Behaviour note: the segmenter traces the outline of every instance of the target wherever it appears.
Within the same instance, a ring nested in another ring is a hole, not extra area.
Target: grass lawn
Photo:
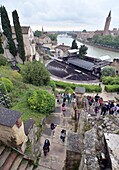
[[[25,121],[29,119],[29,118],[33,118],[35,121],[37,126],[39,126],[41,122],[41,119],[45,117],[46,115],[47,114],[42,114],[36,111],[30,109],[30,108],[27,103],[26,97],[26,93],[29,89],[33,90],[44,89],[48,89],[48,87],[40,87],[29,84],[23,83],[21,74],[20,74],[16,71],[11,70],[10,66],[9,65],[5,66],[0,66],[0,73],[2,77],[5,77],[11,80],[14,86],[13,92],[9,93],[10,98],[11,96],[13,106],[12,107],[11,109],[18,111],[20,111],[22,114],[22,120]]]
[[[34,119],[37,126],[40,126],[41,122],[41,119],[45,117],[45,114],[42,114],[38,112],[31,110],[24,99],[23,97],[21,100],[21,102],[20,100],[17,104],[16,102],[12,108],[14,110],[22,112],[22,120],[25,121],[29,119],[30,118]]]

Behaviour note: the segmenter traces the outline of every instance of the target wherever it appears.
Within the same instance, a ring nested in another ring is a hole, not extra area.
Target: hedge
[[[75,87],[80,86],[81,87],[85,87],[87,93],[88,92],[101,92],[102,90],[101,86],[97,85],[93,85],[81,84],[75,84],[69,83],[58,81],[54,81],[56,85],[57,89],[58,88],[66,89],[68,87],[73,88],[71,89],[75,90]]]
[[[115,85],[113,84],[118,85],[119,85],[119,76],[114,77],[108,76],[104,77],[106,76],[102,77],[102,80],[103,84],[108,85]]]
[[[118,92],[119,90],[119,85],[106,85],[105,87],[105,91],[108,92]]]

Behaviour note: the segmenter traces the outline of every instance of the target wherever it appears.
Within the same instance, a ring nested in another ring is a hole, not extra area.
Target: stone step
[[[33,170],[33,167],[35,166],[31,165],[27,165],[29,166],[25,169],[28,170]]]
[[[2,153],[5,148],[5,146],[1,145],[0,148],[0,156]]]
[[[9,170],[18,170],[18,168],[23,158],[23,156],[19,155],[21,156],[17,156],[17,157],[12,165],[11,169]]]
[[[9,170],[11,167],[17,156],[17,153],[15,152],[11,152],[8,157],[7,159],[1,168],[3,170]]]
[[[4,164],[6,160],[11,152],[12,151],[8,148],[5,148],[1,155],[0,156],[0,167]],[[0,168],[0,169],[1,169],[2,168]]]
[[[26,160],[22,160],[22,161],[18,169],[19,170],[26,170],[26,169],[28,165],[28,161]]]

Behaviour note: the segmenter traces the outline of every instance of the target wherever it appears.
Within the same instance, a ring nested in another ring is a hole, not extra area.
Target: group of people
[[[73,94],[67,93],[62,93],[62,95],[59,91],[56,96],[56,100],[58,104],[61,104],[62,101],[61,109],[62,107],[62,112],[65,118],[66,110],[66,102],[68,103],[72,103],[72,107],[76,101],[76,97],[74,92]],[[48,154],[46,153],[50,151],[50,143],[49,139],[46,139],[43,146],[44,155],[46,156]],[[62,129],[60,133],[60,138],[63,143],[65,142],[66,134],[66,130],[64,129]],[[51,135],[53,138],[55,131],[55,129],[57,125],[56,125],[53,123],[51,123],[50,126],[51,131]]]
[[[87,96],[89,106],[89,111],[90,109],[90,107],[93,106],[94,106],[94,110],[96,114],[100,113],[102,115],[107,115],[105,114],[114,115],[112,114],[116,115],[119,114],[119,104],[114,103],[114,101],[109,101],[105,103],[103,100],[102,96],[101,98],[97,93],[94,98],[91,96]]]
[[[43,146],[44,156],[45,156],[48,154],[46,153],[50,151],[50,143],[49,139],[46,139]],[[64,129],[62,129],[60,135],[60,139],[63,141],[61,142],[65,142],[66,134],[66,130]],[[54,135],[55,131],[55,129],[57,125],[56,125],[53,123],[51,123],[50,126],[51,131],[51,135]]]
[[[76,97],[74,92],[73,94],[67,93],[62,93],[62,95],[59,91],[56,96],[57,102],[58,103],[60,104],[62,99],[62,112],[65,118],[66,108],[66,100],[67,102],[68,103],[72,103],[72,107],[76,101]]]

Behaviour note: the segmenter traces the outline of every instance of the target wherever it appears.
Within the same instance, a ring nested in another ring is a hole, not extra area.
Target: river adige
[[[119,52],[110,51],[110,50],[103,49],[93,46],[86,44],[87,48],[88,46],[87,56],[93,57],[96,58],[100,58],[100,57],[104,59],[106,58],[102,56],[109,56],[109,57],[112,61],[115,57],[116,59],[118,58],[119,60]],[[69,37],[71,36],[64,35],[60,36],[60,34],[57,38],[58,45],[65,43],[63,44],[70,46],[72,45],[73,38]],[[78,41],[76,41],[79,48],[80,48],[81,44],[82,45],[84,44]]]

